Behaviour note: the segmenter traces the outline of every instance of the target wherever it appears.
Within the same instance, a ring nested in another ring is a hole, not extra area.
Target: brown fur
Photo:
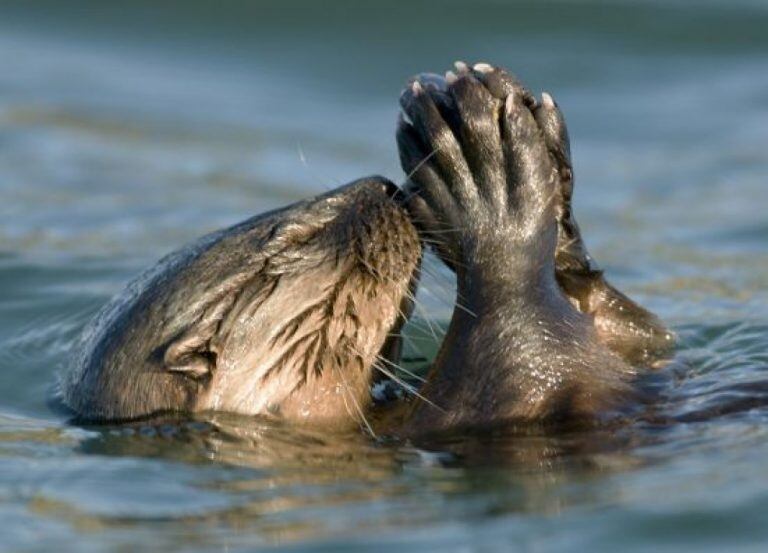
[[[419,434],[461,426],[483,426],[497,423],[589,420],[630,403],[637,363],[670,349],[672,337],[658,320],[607,283],[588,254],[570,207],[573,179],[567,133],[562,115],[548,96],[541,104],[509,73],[486,66],[446,82],[437,77],[408,89],[401,100],[410,121],[402,120],[398,133],[401,161],[410,178],[403,193],[383,178],[363,179],[313,199],[256,217],[205,238],[170,256],[129,285],[125,292],[104,308],[86,332],[61,386],[62,397],[82,421],[128,420],[167,412],[227,411],[240,414],[278,416],[289,421],[341,430],[369,424],[372,407],[370,388],[378,364],[399,362],[399,334],[409,314],[424,240],[433,245],[445,263],[455,271],[463,306],[456,308],[445,340],[417,400],[381,420],[386,432]]]
[[[364,179],[312,200],[261,216],[210,236],[169,257],[128,286],[125,292],[102,310],[85,334],[70,371],[61,382],[64,401],[84,420],[132,419],[163,411],[195,411],[218,410],[247,414],[278,414],[286,419],[342,427],[359,424],[370,401],[369,389],[374,362],[392,330],[406,314],[401,311],[422,252],[419,239],[405,211],[391,199],[395,186],[380,178]]]

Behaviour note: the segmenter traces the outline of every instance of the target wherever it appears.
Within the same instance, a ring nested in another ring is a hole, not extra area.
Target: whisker
[[[437,230],[431,230],[430,229],[429,234],[434,235],[434,234],[455,233],[463,232],[465,229],[458,227],[455,228],[448,228]]]
[[[335,183],[337,187],[342,185],[337,179],[327,178],[325,176],[321,175],[314,170],[310,169],[309,165],[302,146],[300,142],[297,142],[297,152],[301,163],[311,178],[323,188],[327,191],[331,191],[332,189],[326,182],[330,181]]]
[[[438,266],[434,263],[422,263],[422,270],[427,271],[429,275],[439,280],[452,285],[455,283],[455,273],[452,271],[441,271]]]
[[[406,180],[410,180],[418,170],[434,156],[439,151],[436,147],[416,165],[413,170],[409,172],[406,176]]]
[[[342,381],[345,393],[345,397],[348,395],[351,400],[363,423],[372,437],[376,440],[377,436],[364,414],[362,409],[357,401],[351,393],[348,387],[347,381],[344,375],[344,371],[332,364],[332,368],[338,371]],[[346,405],[346,398],[345,403]]]
[[[447,243],[436,239],[428,238],[430,237],[421,236],[421,240],[425,243],[434,247],[438,247],[447,245]],[[454,265],[454,266],[464,268],[465,270],[469,266],[465,264],[452,257],[447,257],[447,261],[448,261]],[[445,255],[444,252],[437,253],[438,257],[442,257]]]
[[[422,266],[422,272],[433,279],[438,286],[449,295],[453,296],[454,294],[463,298],[464,299],[463,295],[456,289],[455,283],[455,279],[449,277],[438,271],[435,271],[430,267]]]
[[[422,318],[428,327],[435,341],[440,341],[435,331],[431,321],[427,313],[418,303],[414,303],[414,307],[421,312]]]
[[[378,362],[374,362],[371,366],[401,386],[402,388],[418,398],[444,413],[446,412],[445,410],[421,394],[412,386],[390,371],[381,366]],[[393,365],[397,368],[407,373],[403,368],[390,361],[383,358],[379,355],[375,355],[376,361],[383,361]],[[353,347],[349,347],[352,351],[363,358],[365,358],[360,351]],[[361,412],[361,416],[366,420],[366,424],[371,432],[373,432],[367,421]]]
[[[456,299],[455,299],[453,303],[455,307],[456,307],[475,318],[477,317],[477,314],[475,313]],[[434,298],[441,300],[443,299],[428,288],[423,286],[424,291],[429,294]]]
[[[405,181],[409,181],[422,166],[426,163],[439,151],[435,149],[422,159],[405,177]],[[412,198],[415,193],[416,192],[412,192],[404,197],[404,201],[406,202]],[[393,199],[400,190],[398,189],[393,192],[393,194],[389,199]]]
[[[441,246],[448,245],[448,243],[444,241],[442,241],[436,238],[431,238],[427,236],[421,237],[421,239],[425,243],[436,246]]]
[[[416,295],[411,291],[407,291],[403,294],[412,301],[415,309],[421,313],[422,318],[427,324],[432,331],[435,340],[438,340],[438,338],[434,331],[432,326],[432,322],[442,331],[442,327],[436,321],[432,321],[428,314],[428,313],[417,299]]]
[[[476,318],[477,314],[475,313],[466,306],[462,304],[460,300],[465,298],[457,291],[450,290],[441,287],[442,290],[446,295],[455,296],[452,300],[453,305],[470,315]],[[423,283],[422,283],[420,288],[437,300],[442,301],[448,298],[437,294]],[[427,271],[423,271],[428,275],[435,276]],[[439,281],[434,283],[440,286]]]
[[[400,379],[391,372],[377,364],[374,364],[374,367],[381,372],[403,387],[404,389],[423,401],[427,403],[437,409],[443,413],[446,413],[446,410],[445,410],[424,396],[417,391],[411,386]]]
[[[411,342],[415,340],[421,341],[423,342],[434,343],[433,338],[418,337],[414,337],[399,333],[388,333],[387,336],[400,337]],[[415,344],[411,343],[411,346],[420,351],[417,352],[422,356],[423,354]]]
[[[377,358],[382,361],[396,369],[401,371],[415,379],[421,382],[426,382],[426,379],[412,372],[397,364],[390,360],[378,355]]]
[[[426,338],[418,338],[412,337],[404,333],[388,333],[387,336],[390,337],[397,337],[401,338],[407,342],[409,346],[413,349],[418,356],[426,361],[428,360],[428,356],[424,353],[420,347],[416,344],[414,340],[419,340],[424,342],[433,343],[432,339]],[[400,358],[404,359],[404,356]]]
[[[408,323],[412,325],[417,329],[425,334],[429,334],[429,328],[416,321],[412,319]],[[425,342],[435,343],[434,338],[428,337],[418,338]]]

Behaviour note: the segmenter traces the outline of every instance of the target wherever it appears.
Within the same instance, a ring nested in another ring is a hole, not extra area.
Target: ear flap
[[[169,342],[163,355],[163,362],[165,370],[182,374],[194,380],[201,380],[209,378],[216,366],[217,354],[216,349],[211,347],[211,343],[216,333],[224,313],[232,304],[233,297],[231,295],[216,303],[214,308],[210,309],[200,320]]]
[[[295,244],[305,242],[337,214],[328,201],[303,206],[295,213],[288,211],[271,224],[261,227],[261,234],[254,234],[256,251],[250,257],[243,260],[238,272],[228,275],[222,282],[209,282],[205,304],[192,310],[198,314],[194,319],[185,312],[178,317],[185,319],[183,330],[166,342],[164,349],[158,348],[156,355],[162,358],[163,371],[181,374],[193,380],[208,380],[216,369],[218,350],[213,344],[222,324],[234,324],[225,322],[228,313],[238,299],[255,311],[273,292],[281,275],[302,270],[305,264],[314,265],[316,260],[308,258],[308,251],[303,249],[297,254]],[[243,245],[238,242],[236,248]]]
[[[216,349],[211,347],[211,343],[223,318],[234,302],[235,291],[248,279],[248,275],[237,275],[224,284],[219,294],[212,297],[211,301],[196,321],[175,337],[169,341],[163,354],[163,361],[164,369],[170,372],[180,373],[195,380],[200,380],[209,378],[215,368],[217,355]]]
[[[163,358],[165,370],[182,374],[196,380],[206,379],[211,375],[216,363],[216,354],[210,350],[209,343],[211,336],[200,332],[199,328],[193,328],[183,334],[168,345]]]

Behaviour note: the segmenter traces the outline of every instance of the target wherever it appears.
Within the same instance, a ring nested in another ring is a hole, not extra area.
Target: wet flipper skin
[[[568,132],[563,115],[552,97],[545,92],[539,102],[518,79],[506,71],[483,63],[477,64],[471,69],[465,63],[457,62],[457,74],[481,82],[492,97],[502,103],[509,95],[519,96],[534,116],[556,169],[556,193],[555,214],[557,221],[557,244],[555,258],[556,278],[562,289],[579,310],[592,316],[600,339],[629,362],[638,365],[648,365],[670,353],[674,346],[674,336],[658,318],[609,284],[588,251],[572,210],[573,176]],[[475,174],[480,180],[487,179],[490,167],[497,166],[497,145],[486,129],[475,134],[480,143],[474,144],[472,136],[460,130],[471,125],[477,130],[477,121],[488,120],[471,113],[466,107],[462,110],[454,105],[453,96],[447,93],[447,82],[431,75],[424,88],[440,111],[443,118],[457,136],[465,137],[464,144],[468,157],[476,160]],[[436,218],[424,203],[435,186],[422,187],[420,195],[414,194],[410,207],[417,225],[438,251],[448,265],[454,268],[450,258],[456,257],[455,246],[450,239],[456,235],[436,228]],[[425,147],[414,147],[413,128],[404,122],[399,125],[401,160],[406,171],[411,173],[429,153]],[[401,96],[401,104],[407,113],[413,100],[414,89],[412,83]],[[422,163],[419,172],[422,180],[430,170],[437,173],[428,163]],[[457,75],[449,71],[447,80],[456,81]],[[406,190],[415,188],[412,182],[405,185]],[[488,148],[479,156],[478,148]],[[495,104],[484,102],[485,109]]]

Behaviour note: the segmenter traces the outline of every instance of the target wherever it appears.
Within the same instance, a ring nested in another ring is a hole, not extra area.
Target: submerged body
[[[399,331],[409,314],[424,242],[434,245],[442,259],[457,273],[458,302],[447,336],[420,395],[386,431],[405,434],[513,420],[561,420],[594,416],[618,406],[630,395],[635,364],[671,347],[671,337],[658,320],[607,284],[587,254],[570,209],[572,178],[564,120],[551,100],[540,103],[504,71],[480,67],[445,80],[431,78],[408,89],[401,102],[411,122],[402,122],[398,137],[404,169],[412,176],[403,193],[383,178],[363,179],[314,199],[260,216],[207,237],[162,261],[103,310],[86,333],[61,387],[64,400],[81,419],[97,421],[133,419],[163,412],[227,411],[251,415],[264,414],[341,429],[365,424],[371,407],[370,387],[377,364],[399,362]]]

